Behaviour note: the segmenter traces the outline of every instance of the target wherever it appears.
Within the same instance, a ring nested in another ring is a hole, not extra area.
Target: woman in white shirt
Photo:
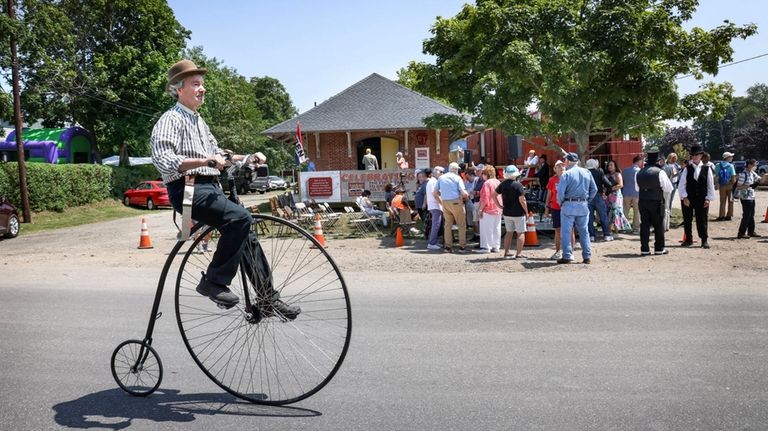
[[[734,189],[734,197],[741,200],[743,212],[742,219],[739,226],[737,239],[746,239],[752,237],[761,237],[755,231],[755,190],[760,181],[759,175],[755,173],[757,162],[755,159],[750,159],[744,171],[738,174],[736,185]]]

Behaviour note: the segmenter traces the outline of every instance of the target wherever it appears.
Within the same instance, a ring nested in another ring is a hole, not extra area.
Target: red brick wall
[[[408,150],[405,149],[405,130],[397,130],[392,133],[385,133],[385,131],[373,131],[351,132],[351,157],[348,152],[347,137],[346,132],[319,133],[320,149],[318,156],[314,133],[308,132],[305,141],[305,151],[310,159],[314,161],[317,170],[352,170],[357,169],[357,143],[362,140],[373,137],[388,137],[399,141],[399,148],[411,167],[415,166],[415,149],[418,145],[418,133],[426,133],[426,145],[430,150],[430,166],[446,166],[448,162],[449,131],[440,131],[440,154],[436,154],[436,148],[435,144],[436,136],[435,130],[424,130],[409,130],[408,141]]]

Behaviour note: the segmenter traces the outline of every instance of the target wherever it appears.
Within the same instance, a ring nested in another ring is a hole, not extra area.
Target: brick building
[[[395,154],[400,150],[412,168],[417,166],[415,155],[417,147],[423,164],[425,155],[429,166],[448,164],[450,139],[448,130],[428,129],[423,122],[423,118],[436,114],[463,115],[458,111],[409,89],[378,74],[374,73],[304,113],[265,130],[262,134],[287,142],[294,142],[297,120],[301,126],[305,153],[315,164],[317,170],[345,170],[362,169],[362,157],[368,147],[378,159],[381,169],[395,169]]]

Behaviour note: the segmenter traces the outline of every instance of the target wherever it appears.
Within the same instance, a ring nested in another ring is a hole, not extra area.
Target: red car
[[[171,206],[166,187],[162,181],[146,181],[139,184],[135,187],[124,192],[123,203],[127,206],[133,205],[146,206],[150,211],[159,206]]]
[[[17,209],[1,196],[0,198],[0,236],[4,236],[8,238],[13,238],[17,236],[20,230],[20,224]]]

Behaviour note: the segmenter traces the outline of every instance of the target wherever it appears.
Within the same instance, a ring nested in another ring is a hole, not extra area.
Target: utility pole
[[[15,130],[16,133],[15,138],[17,147],[20,191],[24,222],[31,223],[31,214],[28,191],[24,151],[22,137],[22,122],[19,77],[19,68],[16,44],[16,35],[11,31],[10,38],[12,69]],[[7,12],[11,21],[15,21],[14,4],[15,0],[7,0]]]

